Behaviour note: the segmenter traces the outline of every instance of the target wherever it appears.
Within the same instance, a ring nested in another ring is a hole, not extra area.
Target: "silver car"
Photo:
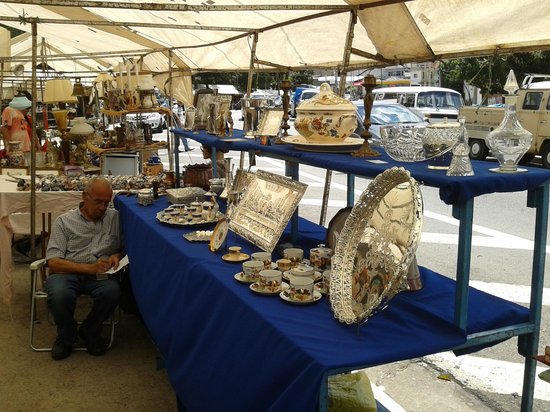
[[[151,125],[152,130],[154,133],[158,133],[162,132],[165,127],[166,129],[166,121],[164,115],[158,112],[142,112],[140,113],[132,113],[126,115],[126,122],[131,123],[136,125],[147,124]]]
[[[369,129],[372,135],[369,144],[381,147],[380,132],[380,128],[384,126],[403,125],[407,125],[411,127],[426,127],[429,123],[416,112],[398,103],[374,101],[373,107],[371,113],[371,125]],[[355,101],[353,102],[357,107],[357,113],[358,127],[354,133],[360,135],[364,130],[363,122],[365,113],[363,101]]]

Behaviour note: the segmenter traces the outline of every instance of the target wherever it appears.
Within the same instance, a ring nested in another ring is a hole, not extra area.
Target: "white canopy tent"
[[[330,68],[344,71],[385,65],[546,48],[550,45],[550,29],[544,17],[550,16],[550,2],[530,0],[421,0],[405,2],[394,0],[280,0],[263,1],[243,0],[188,0],[180,3],[170,0],[140,1],[13,0],[0,2],[0,23],[31,32],[31,22],[37,22],[37,37],[44,40],[47,64],[62,72],[101,71],[116,66],[123,56],[140,56],[147,68],[156,73],[169,71],[168,49],[172,51],[172,69],[188,73],[217,70],[224,71],[272,70],[294,70],[312,68]],[[31,56],[29,46],[22,41],[12,48],[12,59],[28,64]]]

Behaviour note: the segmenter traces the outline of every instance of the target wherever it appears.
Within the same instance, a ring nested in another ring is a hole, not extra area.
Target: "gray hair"
[[[112,185],[110,181],[103,177],[99,176],[93,176],[87,183],[84,189],[84,192],[91,194],[93,189],[96,185],[101,185],[105,187],[107,187],[112,190]]]

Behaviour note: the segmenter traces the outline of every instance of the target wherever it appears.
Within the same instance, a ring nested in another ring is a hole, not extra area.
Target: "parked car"
[[[378,101],[374,101],[373,107],[371,113],[371,125],[369,129],[373,137],[368,142],[374,146],[381,146],[380,132],[380,128],[384,126],[401,125],[406,125],[412,127],[426,127],[429,123],[425,121],[423,117],[419,116],[416,112],[402,105],[397,103]],[[359,135],[365,130],[363,124],[365,114],[364,105],[364,101],[352,101],[357,107],[358,128],[356,129],[355,134]]]
[[[444,121],[444,118],[455,121],[458,117],[458,110],[463,106],[464,102],[460,93],[451,89],[437,87],[419,86],[404,86],[398,87],[375,88],[372,92],[376,101],[395,102],[422,113],[424,117],[427,117],[429,122],[434,123]]]
[[[154,133],[159,133],[163,131],[166,127],[166,121],[164,115],[158,112],[142,112],[140,113],[130,113],[125,116],[126,122],[133,124],[139,125],[144,124],[150,124]]]
[[[302,101],[313,97],[320,92],[320,89],[313,86],[306,85],[308,86],[298,86],[295,90],[291,97],[290,104],[290,114],[292,117],[296,117],[296,110]]]

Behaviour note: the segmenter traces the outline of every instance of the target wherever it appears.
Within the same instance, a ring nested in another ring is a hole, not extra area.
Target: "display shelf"
[[[196,134],[178,128],[174,132],[213,148],[212,153],[214,157],[217,149],[242,151],[284,160],[286,164],[286,175],[298,180],[300,164],[326,169],[329,164],[331,170],[346,173],[348,184],[348,205],[354,205],[354,176],[372,178],[387,169],[396,166],[406,168],[415,179],[426,185],[438,188],[441,200],[452,207],[452,214],[459,222],[459,236],[456,263],[456,285],[453,298],[453,323],[466,333],[466,340],[454,348],[460,353],[466,353],[498,343],[513,336],[518,336],[518,350],[525,358],[525,367],[521,410],[526,412],[532,409],[536,361],[540,327],[547,232],[550,170],[528,167],[528,173],[504,175],[492,173],[488,170],[494,165],[488,162],[472,161],[475,176],[466,177],[449,177],[442,171],[428,170],[424,163],[404,163],[394,161],[384,153],[374,163],[364,158],[356,158],[346,154],[331,154],[303,152],[286,145],[263,146],[254,141],[227,142],[201,132]],[[491,327],[473,332],[470,327],[476,314],[471,311],[470,264],[474,202],[476,197],[497,192],[520,192],[527,192],[527,206],[535,209],[533,262],[531,272],[531,297],[528,321],[511,324],[495,328]],[[342,371],[338,369],[325,372],[324,385],[321,392],[321,405],[325,405],[328,375]]]

